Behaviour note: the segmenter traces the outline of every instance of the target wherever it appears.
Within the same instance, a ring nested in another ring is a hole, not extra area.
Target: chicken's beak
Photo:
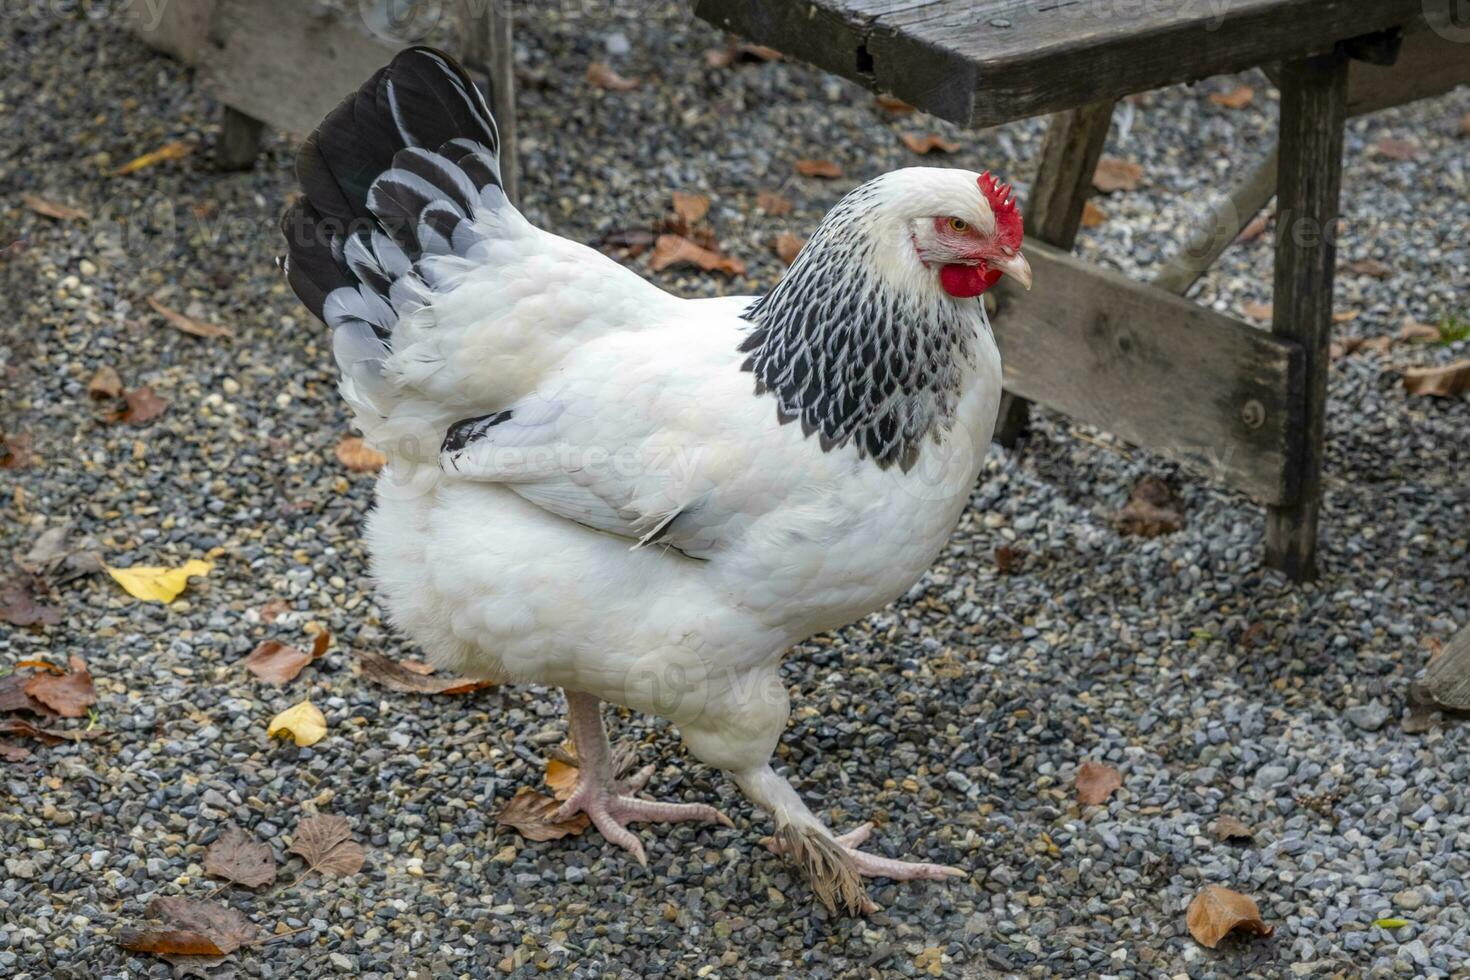
[[[1023,253],[1017,251],[1014,255],[997,259],[991,259],[988,264],[994,269],[1014,279],[1025,289],[1029,291],[1032,285],[1032,273],[1028,262]]]

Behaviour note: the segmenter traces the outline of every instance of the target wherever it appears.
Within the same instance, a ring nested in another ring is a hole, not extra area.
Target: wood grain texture
[[[1341,51],[1284,64],[1281,71],[1280,156],[1278,171],[1277,243],[1273,303],[1273,334],[1301,345],[1305,383],[1296,413],[1300,421],[1284,467],[1293,484],[1284,504],[1268,510],[1266,534],[1266,562],[1299,582],[1316,576],[1317,527],[1320,514],[1325,430],[1326,387],[1335,271],[1335,229],[1339,213],[1344,129],[1346,115],[1348,60]]]
[[[489,80],[488,100],[495,118],[500,142],[499,154],[503,188],[513,203],[518,203],[518,155],[513,36],[513,7],[505,0],[487,0],[472,2],[466,1],[461,8],[460,32],[462,54],[467,67]]]
[[[695,13],[713,24],[899,98],[950,121],[981,127],[1258,65],[1328,52],[1337,41],[1405,24],[1421,16],[1426,0],[1186,0],[1172,3],[1008,0],[696,0]]]
[[[1356,116],[1439,95],[1463,85],[1470,84],[1470,24],[1461,24],[1456,35],[1450,21],[1449,0],[1425,0],[1425,16],[1410,23],[1402,39],[1396,62],[1388,67],[1355,60],[1349,70],[1348,115]],[[1466,40],[1453,40],[1457,35]]]
[[[1441,707],[1455,711],[1470,712],[1470,626],[1459,632],[1430,664],[1422,683],[1432,700]]]
[[[1134,443],[1201,467],[1223,481],[1269,504],[1292,499],[1287,469],[1290,448],[1301,444],[1293,410],[1302,400],[1302,360],[1298,346],[1177,297],[1042,245],[1027,247],[1037,288],[1027,294],[1003,280],[999,286],[1001,314],[993,328],[1002,356],[1006,389],[1108,431]]]
[[[1111,126],[1114,104],[1110,99],[1054,115],[1050,120],[1030,194],[1024,204],[1028,240],[1050,244],[1064,251],[1070,251],[1078,233],[1085,204],[1092,191],[1091,181]],[[1008,390],[1003,397],[995,429],[994,440],[1004,446],[1013,447],[1024,434],[1029,424],[1029,402]]]

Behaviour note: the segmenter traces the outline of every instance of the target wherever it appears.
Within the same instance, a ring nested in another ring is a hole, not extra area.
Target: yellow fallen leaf
[[[270,737],[292,738],[299,747],[311,746],[318,742],[325,736],[327,729],[325,716],[307,699],[277,714],[269,723],[267,733]]]
[[[116,171],[117,176],[129,174],[161,162],[180,159],[192,152],[193,148],[191,144],[183,142],[172,142],[154,151],[138,156],[124,165]]]
[[[186,588],[190,576],[206,576],[213,568],[213,563],[195,558],[179,568],[134,566],[126,568],[116,568],[104,566],[111,577],[131,595],[143,601],[170,602]]]

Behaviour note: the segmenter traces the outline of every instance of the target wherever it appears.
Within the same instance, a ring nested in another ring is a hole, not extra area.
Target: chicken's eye
[[[963,233],[967,231],[969,227],[968,223],[962,219],[957,217],[952,217],[948,219],[948,227],[953,231],[957,233]]]

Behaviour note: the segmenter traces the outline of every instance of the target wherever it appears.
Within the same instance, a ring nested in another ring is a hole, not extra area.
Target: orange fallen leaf
[[[790,266],[796,259],[806,240],[791,232],[781,232],[774,240],[773,247],[777,254],[785,265]]]
[[[547,760],[544,778],[547,787],[551,789],[556,800],[564,801],[570,797],[575,787],[579,774],[578,766],[558,758]],[[571,754],[573,750],[569,741],[563,747]]]
[[[756,202],[759,209],[764,213],[773,217],[780,217],[789,214],[793,209],[793,202],[775,191],[758,191]]]
[[[44,199],[34,195],[24,195],[21,200],[27,208],[36,213],[60,221],[85,220],[90,219],[90,214],[84,210]]]
[[[199,320],[176,311],[164,305],[152,297],[148,297],[148,302],[151,308],[162,316],[172,326],[182,332],[193,336],[210,339],[222,337],[234,337],[234,332],[230,328]]]
[[[1243,305],[1242,309],[1245,317],[1262,322],[1268,322],[1273,319],[1274,311],[1273,304],[1256,301],[1249,301]]]
[[[282,687],[295,678],[306,665],[321,655],[315,648],[309,653],[275,640],[264,640],[242,662],[246,669],[266,682]],[[326,644],[321,642],[321,637],[331,637],[324,631],[318,635],[318,643],[324,652]]]
[[[119,941],[124,948],[162,955],[228,955],[241,947],[255,942],[261,930],[241,912],[224,905],[177,896],[157,897],[147,907],[148,916],[162,923],[163,929],[127,929],[120,934]]]
[[[1341,311],[1332,313],[1331,322],[1334,324],[1342,324],[1350,322],[1356,319],[1360,316],[1361,311],[1354,310],[1348,311]]]
[[[916,107],[894,96],[886,94],[878,94],[875,100],[878,107],[886,112],[896,115],[910,114],[916,111]]]
[[[1257,903],[1247,896],[1217,885],[1207,885],[1192,901],[1186,913],[1186,924],[1192,936],[1204,946],[1214,949],[1225,936],[1237,929],[1243,929],[1262,936],[1271,936],[1275,929],[1263,921]]]
[[[1083,227],[1092,228],[1101,227],[1107,220],[1107,214],[1090,200],[1085,202],[1080,221]]]
[[[798,159],[795,164],[796,171],[801,175],[826,179],[836,179],[843,176],[842,166],[833,161],[825,159]]]
[[[1087,759],[1079,768],[1076,778],[1076,790],[1078,802],[1084,805],[1098,805],[1104,803],[1123,783],[1120,773],[1115,768]]]
[[[1247,85],[1241,85],[1228,92],[1212,92],[1208,99],[1215,105],[1235,110],[1244,108],[1254,102],[1255,90]]]
[[[385,455],[365,445],[361,437],[348,436],[343,438],[336,447],[335,453],[339,462],[352,472],[375,473],[382,469],[388,460]]]
[[[36,675],[26,684],[25,693],[63,717],[72,718],[84,717],[87,713],[87,708],[97,702],[92,676],[81,658],[74,655],[69,658],[69,671],[59,676],[46,673]]]
[[[1379,141],[1375,148],[1379,155],[1397,161],[1412,161],[1422,156],[1422,150],[1419,144],[1411,140],[1395,138],[1386,138]]]
[[[94,375],[88,384],[88,395],[94,400],[103,400],[121,397],[123,390],[123,384],[117,371],[110,366],[102,366]]]
[[[1413,396],[1444,397],[1451,398],[1460,396],[1470,390],[1470,359],[1464,359],[1447,365],[1409,368],[1403,372],[1403,382],[1406,393]]]
[[[641,82],[638,78],[626,77],[621,75],[604,62],[594,61],[589,65],[586,75],[587,81],[593,85],[606,91],[617,92],[625,92],[633,90],[639,87]]]
[[[1112,193],[1120,190],[1131,191],[1138,187],[1144,172],[1142,165],[1129,161],[1106,157],[1099,160],[1093,179],[1093,186],[1103,193]]]
[[[159,149],[142,155],[135,158],[114,172],[117,176],[127,175],[162,162],[182,159],[193,151],[193,145],[182,141],[168,143]]]
[[[654,247],[650,264],[652,271],[662,271],[673,266],[692,265],[704,271],[716,271],[728,276],[745,275],[746,267],[742,260],[722,255],[710,249],[704,248],[690,240],[678,235],[665,234],[659,236]]]
[[[917,154],[923,155],[938,151],[942,153],[952,153],[960,149],[960,144],[946,139],[937,134],[918,135],[908,133],[904,133],[899,136],[908,149]]]
[[[1252,219],[1241,231],[1235,241],[1244,243],[1252,241],[1264,234],[1269,224],[1270,216],[1268,212],[1262,212]]]
[[[549,819],[559,806],[558,801],[527,787],[521,787],[514,796],[501,809],[497,815],[497,825],[511,827],[526,839],[534,841],[547,841],[582,834],[591,822],[585,813],[579,813],[565,821],[553,822]]]
[[[700,194],[680,191],[675,191],[672,195],[674,212],[680,223],[686,228],[697,224],[707,216],[711,203],[708,197]]]
[[[15,664],[15,669],[27,668],[47,673],[57,677],[66,675],[66,670],[57,665],[45,660],[35,659],[26,659]]]

